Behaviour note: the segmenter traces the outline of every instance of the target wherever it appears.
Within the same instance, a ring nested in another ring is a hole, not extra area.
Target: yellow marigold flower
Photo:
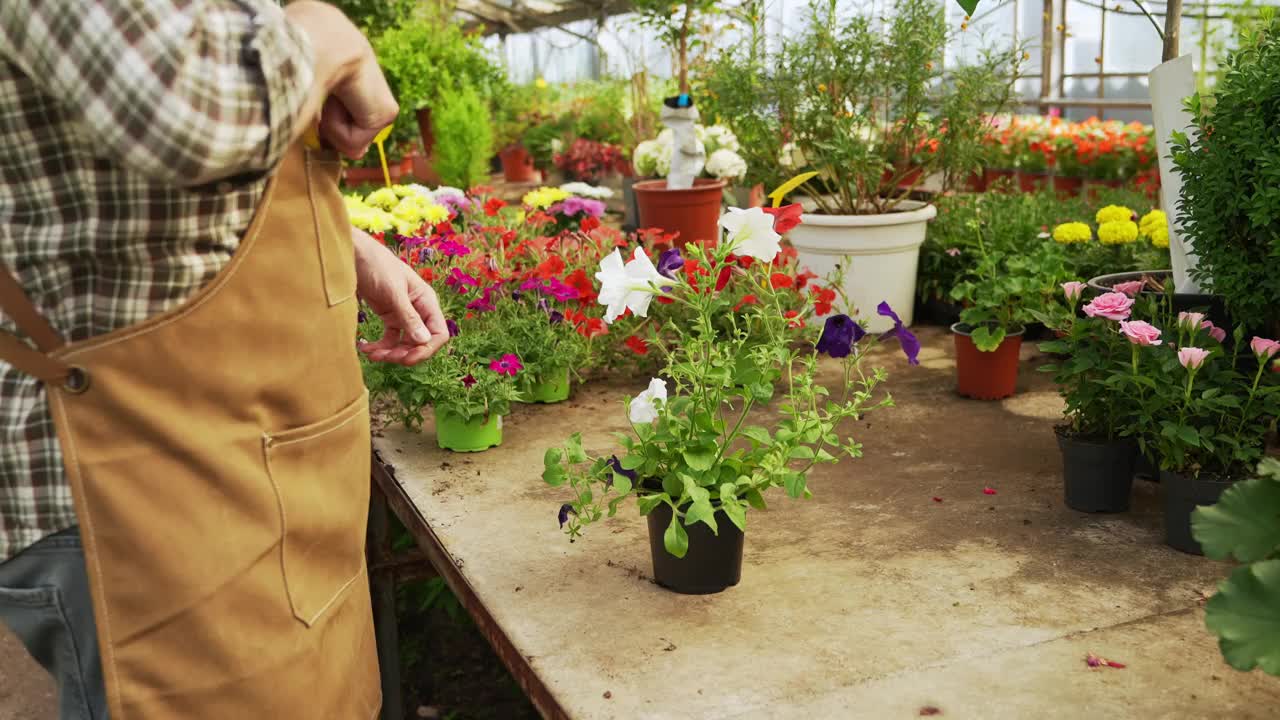
[[[1099,241],[1105,245],[1127,244],[1135,241],[1138,236],[1138,224],[1129,220],[1115,221],[1100,223],[1098,231]]]
[[[1088,243],[1092,238],[1092,230],[1086,223],[1080,222],[1069,222],[1058,225],[1054,229],[1052,235],[1053,239],[1060,244]]]
[[[1152,245],[1158,248],[1169,248],[1169,234],[1167,226],[1157,228],[1149,235]]]
[[[1095,217],[1095,222],[1100,225],[1112,222],[1125,222],[1132,221],[1137,215],[1130,209],[1124,206],[1110,205],[1099,210]]]
[[[558,188],[544,187],[527,193],[523,198],[522,203],[527,207],[538,210],[542,210],[569,197],[569,193]]]
[[[390,211],[400,202],[400,199],[391,188],[381,188],[370,193],[364,200],[367,204],[380,209]]]
[[[1167,239],[1167,216],[1163,211],[1156,209],[1151,211],[1142,217],[1139,223],[1139,232],[1142,237],[1150,238],[1154,238],[1154,232],[1163,228]]]

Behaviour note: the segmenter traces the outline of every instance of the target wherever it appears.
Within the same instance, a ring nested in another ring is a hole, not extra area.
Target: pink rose
[[[1200,348],[1192,347],[1184,347],[1178,350],[1178,358],[1180,363],[1185,367],[1192,370],[1197,370],[1202,366],[1206,358],[1210,355],[1209,351]]]
[[[1081,295],[1087,286],[1085,283],[1077,281],[1064,282],[1061,286],[1068,301],[1074,303]]]
[[[1224,342],[1226,338],[1226,331],[1217,327],[1210,320],[1205,320],[1201,323],[1200,327],[1207,330],[1211,338],[1220,343]]]
[[[1112,286],[1112,291],[1122,293],[1129,297],[1134,297],[1141,292],[1144,285],[1142,279],[1128,282],[1119,283]]]
[[[1143,346],[1159,345],[1161,331],[1157,328],[1144,321],[1120,321],[1120,332],[1133,344]]]
[[[961,254],[961,250],[957,248],[950,248],[946,250],[946,254],[952,257],[956,257]]]
[[[1178,325],[1181,330],[1187,330],[1193,333],[1197,331],[1201,328],[1205,318],[1204,313],[1186,312],[1180,312],[1178,316]]]
[[[1251,341],[1250,345],[1251,349],[1261,362],[1265,363],[1280,350],[1280,342],[1256,336]]]
[[[1119,292],[1110,292],[1099,296],[1082,308],[1088,317],[1100,317],[1112,320],[1126,320],[1130,315],[1130,309],[1134,304],[1135,300]]]

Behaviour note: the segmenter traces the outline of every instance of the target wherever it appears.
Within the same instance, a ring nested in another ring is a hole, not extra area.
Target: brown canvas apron
[[[182,306],[130,328],[67,345],[38,314],[6,271],[0,273],[0,304],[38,349],[0,332],[0,357],[45,381],[82,532],[98,629],[111,720],[237,720],[311,718],[366,720],[377,715],[381,700],[364,552],[370,471],[369,409],[355,349],[356,280],[350,227],[337,184],[338,159],[297,145],[279,167],[235,256],[216,278]]]

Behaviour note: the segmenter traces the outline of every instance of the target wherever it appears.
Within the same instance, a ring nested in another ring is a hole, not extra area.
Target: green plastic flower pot
[[[532,383],[523,395],[524,401],[530,403],[558,403],[567,400],[570,395],[570,375],[568,367],[552,371],[546,374],[536,382]]]
[[[502,415],[491,415],[487,419],[475,418],[469,421],[464,421],[456,416],[442,412],[436,408],[435,416],[437,443],[440,448],[458,452],[479,452],[500,445],[502,441]]]

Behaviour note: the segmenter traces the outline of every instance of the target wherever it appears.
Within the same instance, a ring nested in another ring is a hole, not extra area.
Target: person
[[[355,336],[360,299],[385,320],[386,336],[361,348],[371,360],[414,365],[449,340],[446,324],[432,289],[381,243],[350,227],[336,183],[342,157],[359,158],[399,111],[367,41],[337,8],[309,0],[281,7],[271,0],[33,0],[0,4],[0,565],[0,616],[57,680],[61,717],[82,719],[371,718],[379,711],[380,695],[363,549],[369,487],[369,419]]]

